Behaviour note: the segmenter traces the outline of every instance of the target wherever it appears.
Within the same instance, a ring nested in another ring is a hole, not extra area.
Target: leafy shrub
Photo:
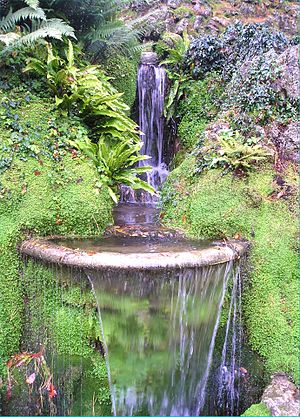
[[[254,57],[259,56],[271,50],[278,52],[282,51],[292,43],[280,32],[272,30],[265,24],[261,24],[253,23],[245,25],[237,23],[228,27],[221,38],[211,35],[204,35],[197,38],[192,41],[187,56],[187,62],[190,67],[195,78],[203,78],[207,72],[214,71],[218,71],[222,72],[225,79],[230,79],[234,73],[236,69],[246,61]]]
[[[198,166],[195,172],[200,173],[206,169],[222,168],[225,174],[230,171],[237,175],[243,175],[253,168],[255,164],[259,161],[265,160],[270,154],[261,146],[256,138],[244,139],[238,132],[234,132],[230,130],[223,130],[220,135],[217,143],[213,143],[201,148],[198,154]]]
[[[208,72],[221,70],[223,68],[224,62],[223,44],[221,40],[215,36],[209,35],[204,35],[204,36],[194,39],[191,43],[187,56],[187,63],[192,73],[195,78],[203,78]]]
[[[277,119],[287,120],[291,118],[296,118],[298,107],[298,103],[290,99],[274,88],[274,81],[280,77],[281,73],[281,69],[277,63],[277,55],[271,52],[264,56],[258,56],[251,61],[245,69],[236,72],[228,85],[225,93],[223,97],[225,109],[233,106],[237,107],[241,110],[253,113],[256,119],[256,123],[266,124],[271,117],[276,116]]]
[[[271,50],[277,53],[281,52],[289,46],[290,42],[283,33],[270,29],[268,25],[253,23],[245,25],[237,23],[229,27],[228,27],[224,34],[222,39],[224,47],[224,53],[226,57],[226,65],[224,68],[224,75],[228,80],[233,74],[235,68],[254,57],[257,57]]]
[[[147,157],[139,155],[141,147],[137,126],[132,120],[128,118],[125,112],[129,109],[121,99],[122,93],[118,93],[98,66],[88,66],[81,68],[75,67],[73,48],[72,44],[69,40],[69,47],[66,51],[66,61],[53,52],[52,48],[49,44],[47,62],[34,58],[29,59],[25,71],[34,71],[46,77],[49,85],[56,97],[56,103],[59,108],[67,112],[75,111],[93,130],[93,138],[97,138],[98,144],[93,144],[89,138],[78,142],[79,146],[97,167],[101,183],[109,186],[111,198],[116,202],[116,195],[113,189],[117,184],[124,184],[129,185],[136,189],[140,187],[154,193],[152,188],[135,176],[139,173],[147,171],[146,167],[134,168],[134,164]],[[72,143],[76,146],[76,141]]]
[[[29,46],[44,38],[52,38],[62,40],[63,36],[75,38],[74,29],[61,19],[55,18],[47,19],[43,9],[37,7],[38,2],[30,2],[36,6],[34,7],[24,7],[14,12],[10,11],[7,15],[0,20],[0,44],[5,45],[1,52],[2,56],[23,46]]]

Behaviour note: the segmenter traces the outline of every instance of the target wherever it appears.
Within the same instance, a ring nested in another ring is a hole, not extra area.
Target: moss
[[[268,409],[265,404],[261,403],[259,404],[254,404],[243,413],[242,416],[269,416],[271,415]]]
[[[194,15],[195,13],[193,9],[189,7],[182,5],[173,10],[172,15],[173,13],[173,16],[179,19],[187,17],[190,17]]]
[[[223,175],[217,170],[210,170],[197,177],[193,176],[195,159],[190,157],[177,169],[172,172],[164,187],[163,196],[165,213],[164,218],[165,222],[185,229],[190,236],[201,238],[215,238],[232,237],[237,234],[253,242],[249,260],[252,268],[250,275],[249,283],[245,283],[245,289],[243,301],[244,311],[249,340],[252,347],[265,358],[267,368],[270,372],[281,371],[291,373],[296,381],[298,380],[298,307],[297,256],[297,242],[296,238],[298,230],[297,213],[294,209],[293,196],[286,200],[272,198],[274,173],[271,167],[265,166],[263,170],[253,172],[245,179],[238,179],[228,175]]]
[[[114,55],[109,57],[105,62],[103,66],[108,76],[111,77],[111,81],[114,86],[119,92],[123,93],[123,100],[132,110],[136,97],[137,70],[138,69],[139,59],[140,59],[137,53],[135,57],[126,57],[122,55]]]
[[[99,191],[95,186],[97,175],[95,168],[82,158],[72,156],[64,144],[65,136],[61,138],[56,137],[62,132],[59,115],[54,112],[49,114],[49,103],[45,100],[35,98],[34,112],[29,112],[25,101],[17,110],[22,116],[17,129],[23,132],[26,128],[32,145],[39,149],[38,154],[31,155],[30,150],[14,152],[11,165],[5,169],[0,178],[0,222],[1,226],[0,234],[0,356],[4,363],[11,354],[19,351],[22,332],[24,324],[24,308],[25,284],[19,275],[22,265],[16,250],[17,243],[29,233],[38,235],[61,234],[84,235],[101,234],[107,225],[112,222],[111,215],[112,204],[108,193],[105,188]],[[0,136],[7,136],[7,131],[14,134],[14,127],[10,125],[0,130]],[[59,143],[59,158],[54,159],[52,145]],[[54,125],[55,132],[49,131],[49,119]],[[47,282],[47,273],[42,272],[42,281]],[[69,125],[69,134],[74,127],[71,119]],[[38,121],[40,128],[36,135],[36,121]],[[81,129],[75,131],[80,135]],[[10,121],[4,114],[5,120]],[[65,119],[64,126],[68,126]],[[50,140],[52,133],[54,138]],[[57,130],[56,125],[60,126]]]
[[[180,102],[178,112],[181,118],[178,131],[181,142],[186,150],[191,150],[200,140],[205,129],[216,113],[218,108],[218,100],[222,91],[222,85],[217,75],[216,74],[212,74],[204,80],[195,82],[193,80],[187,87],[187,92],[185,96],[185,99]]]

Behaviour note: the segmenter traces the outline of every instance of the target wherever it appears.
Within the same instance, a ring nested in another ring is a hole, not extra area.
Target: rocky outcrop
[[[262,401],[268,408],[272,416],[299,416],[299,390],[288,378],[285,374],[276,374],[272,376],[270,385],[266,388],[263,394]]]
[[[298,162],[299,154],[299,141],[298,136],[299,130],[297,121],[292,121],[287,125],[283,125],[279,122],[274,121],[274,122],[264,128],[265,136],[269,142],[273,143],[277,151],[279,157],[281,161],[292,161],[296,163]]]
[[[278,56],[277,63],[279,69],[280,67],[280,76],[276,79],[274,83],[274,87],[277,91],[281,91],[285,93],[290,98],[296,100],[298,99],[299,89],[299,69],[298,65],[299,55],[299,45],[289,48],[280,55]]]
[[[149,25],[152,29],[152,33],[147,30],[144,38],[152,40],[157,38],[157,34],[164,32],[166,30],[177,33],[181,33],[183,29],[187,28],[190,33],[193,34],[201,32],[206,33],[222,33],[225,27],[232,24],[238,20],[243,23],[266,23],[274,30],[278,29],[289,35],[295,36],[298,32],[298,17],[299,5],[295,2],[288,2],[263,0],[255,2],[248,2],[240,0],[234,0],[227,1],[219,0],[212,2],[201,0],[132,0],[129,8],[139,15],[132,18],[137,18],[145,17],[144,26]],[[183,13],[186,9],[186,15],[177,15]],[[129,16],[125,19],[130,20]]]

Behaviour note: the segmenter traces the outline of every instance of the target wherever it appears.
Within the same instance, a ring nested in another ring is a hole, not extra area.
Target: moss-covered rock
[[[257,404],[254,404],[243,413],[242,416],[269,416],[271,415],[268,409],[265,404],[261,403]]]
[[[113,55],[108,58],[103,65],[106,72],[109,77],[111,77],[111,81],[115,88],[121,93],[123,93],[123,99],[126,104],[132,109],[136,96],[137,73],[139,61],[140,58],[138,53],[135,57],[126,57],[122,55]]]

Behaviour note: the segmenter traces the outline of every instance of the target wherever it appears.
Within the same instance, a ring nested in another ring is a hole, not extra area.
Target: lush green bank
[[[90,343],[95,337],[95,327],[87,324],[96,315],[95,304],[80,301],[80,289],[75,289],[68,285],[64,287],[64,296],[69,299],[62,303],[55,292],[59,285],[50,269],[36,265],[25,268],[16,250],[19,241],[29,235],[99,235],[112,220],[111,215],[112,202],[105,187],[99,188],[97,175],[95,167],[71,148],[66,138],[81,137],[86,134],[86,127],[76,119],[64,118],[53,109],[50,100],[40,98],[28,92],[18,92],[17,96],[4,90],[1,96],[1,132],[0,219],[0,340],[1,374],[6,375],[5,363],[11,355],[31,345],[34,341],[33,336],[41,324],[46,327],[46,332],[38,342],[54,346],[58,354],[87,356],[93,358],[94,364],[90,372],[95,373],[99,367],[105,372],[99,352],[95,353]],[[102,393],[100,398],[104,399],[106,394]],[[100,380],[100,387],[106,385]],[[30,316],[30,323],[26,322]]]

